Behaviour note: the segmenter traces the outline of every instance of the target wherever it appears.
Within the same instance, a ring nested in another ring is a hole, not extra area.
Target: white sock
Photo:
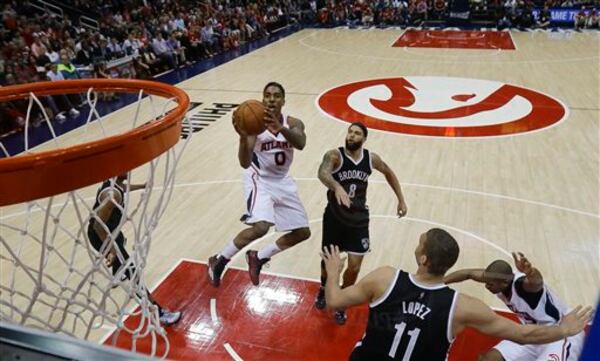
[[[283,250],[278,247],[276,243],[273,243],[268,245],[259,251],[257,255],[259,259],[263,259],[270,258],[276,254],[281,252]]]
[[[233,240],[225,246],[225,248],[218,254],[228,260],[230,260],[233,256],[239,252],[239,250],[235,245]]]

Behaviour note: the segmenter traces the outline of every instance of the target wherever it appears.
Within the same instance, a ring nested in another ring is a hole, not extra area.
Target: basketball
[[[234,114],[234,122],[244,131],[251,135],[261,134],[265,129],[264,119],[265,115],[265,108],[261,101],[254,100],[248,100],[240,104]]]

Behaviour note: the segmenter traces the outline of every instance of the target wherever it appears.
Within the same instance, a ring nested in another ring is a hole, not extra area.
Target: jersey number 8
[[[349,198],[354,198],[355,196],[357,186],[354,184],[350,184],[349,189],[349,190],[348,194]]]

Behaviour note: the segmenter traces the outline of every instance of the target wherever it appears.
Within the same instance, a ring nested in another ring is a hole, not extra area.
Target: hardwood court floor
[[[600,287],[599,108],[599,37],[597,33],[511,33],[516,51],[406,48],[391,47],[403,32],[398,29],[374,30],[327,29],[323,30],[304,30],[179,84],[201,108],[216,103],[238,103],[251,98],[260,99],[262,88],[268,81],[279,81],[286,89],[285,112],[304,120],[308,141],[305,151],[297,152],[290,172],[297,180],[300,195],[311,221],[312,238],[275,257],[270,265],[270,272],[318,280],[322,213],[326,202],[325,189],[316,178],[318,166],[326,150],[342,145],[348,124],[329,119],[315,105],[317,96],[326,90],[346,83],[379,78],[417,76],[467,78],[495,81],[532,89],[560,100],[568,109],[567,119],[548,129],[514,136],[469,139],[448,137],[409,136],[390,132],[372,131],[365,146],[380,155],[399,176],[408,205],[408,216],[402,219],[394,217],[396,205],[392,192],[381,175],[375,172],[370,180],[368,200],[372,216],[371,227],[372,251],[365,259],[361,276],[380,265],[392,265],[410,271],[415,271],[414,251],[419,234],[432,227],[441,227],[450,231],[460,243],[461,253],[455,268],[485,266],[494,259],[511,260],[508,251],[522,251],[541,270],[547,282],[568,305],[596,303]],[[244,209],[240,168],[236,157],[238,139],[231,126],[229,111],[224,116],[194,134],[178,167],[176,189],[170,204],[155,233],[146,271],[149,284],[155,284],[181,257],[205,261],[220,250],[243,226],[238,220]],[[480,285],[465,283],[455,287],[497,307],[503,306]],[[276,235],[269,234],[251,247],[257,249],[275,240]],[[230,265],[245,267],[241,252]],[[118,118],[128,110],[113,115],[113,126],[119,130]],[[6,208],[1,216],[12,214],[13,208]],[[189,274],[200,279],[205,274]]]

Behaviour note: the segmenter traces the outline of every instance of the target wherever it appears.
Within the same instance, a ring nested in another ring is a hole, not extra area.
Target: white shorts
[[[296,184],[292,178],[288,176],[281,178],[268,178],[260,177],[255,171],[244,171],[244,190],[247,208],[246,214],[242,217],[242,221],[247,224],[252,224],[263,221],[273,224],[276,230],[282,232],[308,227],[308,218],[305,210],[298,196]]]
[[[536,345],[521,345],[511,341],[505,340],[493,347],[500,352],[506,361],[574,361],[578,360],[583,347],[585,337],[585,333],[583,332],[574,336],[548,344]]]

